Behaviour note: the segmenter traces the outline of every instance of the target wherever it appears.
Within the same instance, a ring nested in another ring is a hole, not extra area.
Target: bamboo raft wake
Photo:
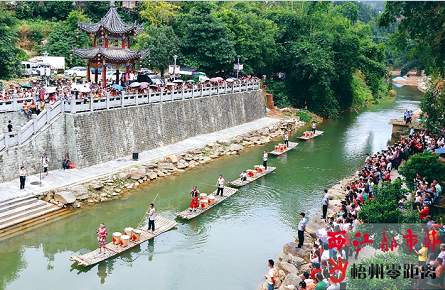
[[[175,222],[159,216],[156,216],[155,221],[155,229],[154,233],[147,231],[147,225],[140,228],[141,232],[140,240],[134,241],[131,238],[127,247],[123,247],[120,245],[116,245],[112,243],[108,243],[106,246],[106,253],[99,253],[99,248],[89,253],[83,255],[75,256],[70,257],[70,261],[76,261],[78,266],[90,266],[96,264],[109,258],[119,254],[125,251],[149,240],[175,227],[178,224]]]
[[[288,142],[289,146],[288,144],[287,148],[282,151],[276,150],[272,150],[274,151],[269,152],[269,154],[276,155],[281,155],[294,148],[299,145],[297,144],[299,143],[293,142]]]
[[[239,178],[229,183],[230,185],[240,187],[252,182],[272,172],[277,168],[275,167],[269,167],[262,173],[257,173],[257,175],[258,176],[254,177],[247,176],[247,178],[245,181],[241,181],[241,179]]]
[[[316,130],[314,135],[313,136],[309,136],[309,137],[304,136],[296,137],[299,139],[308,140],[314,138],[323,134],[325,132],[323,131],[318,131]]]
[[[223,192],[223,196],[216,196],[216,194],[217,190],[213,191],[209,196],[215,196],[215,200],[214,204],[210,205],[203,209],[204,208],[199,207],[195,210],[189,211],[191,210],[187,209],[181,212],[175,214],[177,215],[175,216],[185,219],[189,220],[194,218],[200,215],[206,211],[207,211],[216,205],[220,203],[234,194],[239,190],[237,189],[232,188],[228,187],[225,187]]]

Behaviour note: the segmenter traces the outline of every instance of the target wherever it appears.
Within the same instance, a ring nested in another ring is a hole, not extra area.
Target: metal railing
[[[157,92],[149,92],[145,94],[125,94],[117,96],[112,96],[108,94],[103,98],[91,98],[80,100],[60,100],[51,106],[47,106],[39,115],[33,114],[30,121],[26,123],[23,127],[16,127],[16,131],[8,132],[7,128],[4,129],[4,134],[0,135],[0,153],[3,149],[15,146],[19,146],[23,144],[42,129],[46,125],[50,124],[56,118],[64,113],[75,113],[109,109],[123,107],[134,106],[153,103],[161,103],[182,100],[215,96],[226,94],[260,89],[260,82],[254,82],[228,86],[227,83],[223,86],[219,86],[195,89],[172,90]],[[2,110],[11,111],[18,111],[20,104],[19,100],[31,100],[32,98],[17,99],[15,96],[12,100],[0,101],[0,113]]]

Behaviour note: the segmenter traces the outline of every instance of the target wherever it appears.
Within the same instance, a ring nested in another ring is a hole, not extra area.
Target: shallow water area
[[[296,148],[279,157],[269,156],[269,165],[278,167],[274,172],[242,188],[235,195],[193,220],[187,221],[176,219],[179,224],[176,228],[104,262],[90,267],[79,267],[69,260],[69,256],[86,253],[96,248],[96,230],[101,222],[105,222],[110,242],[114,231],[122,232],[125,227],[137,225],[156,196],[155,205],[157,214],[169,219],[175,219],[175,213],[186,209],[190,203],[190,191],[195,184],[201,192],[210,193],[215,188],[205,184],[215,184],[219,174],[223,174],[227,183],[237,178],[241,171],[262,163],[262,150],[272,150],[277,141],[261,146],[244,150],[238,155],[224,157],[219,160],[173,176],[167,177],[138,188],[118,199],[76,210],[71,216],[0,242],[0,289],[119,289],[148,288],[161,290],[166,289],[253,289],[264,280],[263,276],[267,271],[267,259],[276,259],[284,244],[294,240],[300,212],[306,212],[310,217],[321,205],[322,190],[331,186],[358,169],[362,165],[365,153],[374,153],[386,148],[391,142],[391,127],[388,123],[391,118],[403,118],[404,109],[414,110],[418,108],[421,93],[412,87],[395,88],[398,98],[383,100],[380,104],[367,107],[360,112],[343,113],[338,119],[325,121],[316,128],[325,132],[323,136],[307,141],[297,139],[309,126],[302,129],[290,136],[289,141],[300,143]]]

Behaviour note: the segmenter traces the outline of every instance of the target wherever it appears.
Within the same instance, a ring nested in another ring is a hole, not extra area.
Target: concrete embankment
[[[208,97],[126,107],[90,112],[72,114],[67,112],[39,133],[21,145],[9,148],[0,153],[0,182],[16,179],[21,165],[25,166],[29,174],[39,173],[41,169],[40,159],[44,152],[49,158],[49,170],[54,170],[61,167],[65,156],[68,156],[77,168],[85,168],[115,160],[130,155],[135,150],[142,152],[175,143],[194,137],[245,124],[266,117],[266,108],[261,89],[236,93],[224,94]],[[5,121],[16,112],[12,112],[2,116]],[[14,119],[17,124],[20,119]]]
[[[204,164],[221,156],[235,154],[244,148],[265,144],[272,139],[283,134],[282,127],[291,128],[296,128],[305,124],[297,119],[284,120],[269,118],[264,118],[217,132],[198,136],[173,144],[139,153],[139,160],[134,162],[130,156],[81,169],[59,170],[50,171],[49,176],[42,180],[42,187],[39,186],[39,174],[32,175],[27,177],[26,192],[19,191],[19,183],[18,179],[0,184],[0,191],[3,193],[0,200],[10,199],[30,194],[42,196],[50,192],[61,191],[68,187],[76,192],[76,199],[85,200],[91,199],[87,193],[95,193],[99,196],[93,196],[93,200],[101,201],[101,194],[107,191],[106,197],[115,195],[120,190],[130,189],[144,182],[148,182],[153,179],[167,175],[179,173],[183,170]],[[82,185],[80,189],[72,185]],[[144,177],[140,170],[145,170]],[[119,185],[114,184],[119,180]]]

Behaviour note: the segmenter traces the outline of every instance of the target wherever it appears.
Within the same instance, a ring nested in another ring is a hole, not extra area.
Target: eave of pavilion
[[[73,54],[74,54],[80,58],[85,59],[92,60],[96,60],[101,58],[106,60],[106,62],[113,63],[121,63],[129,61],[144,59],[149,55],[149,50],[134,50],[126,48],[107,48],[101,47],[81,49],[75,48],[73,46],[72,50]]]
[[[144,27],[143,25],[138,25],[136,22],[129,24],[124,23],[114,7],[112,7],[102,19],[97,23],[88,23],[78,22],[78,27],[86,33],[91,34],[96,34],[101,33],[103,29],[109,33],[118,35],[127,34],[138,35],[143,31]]]

